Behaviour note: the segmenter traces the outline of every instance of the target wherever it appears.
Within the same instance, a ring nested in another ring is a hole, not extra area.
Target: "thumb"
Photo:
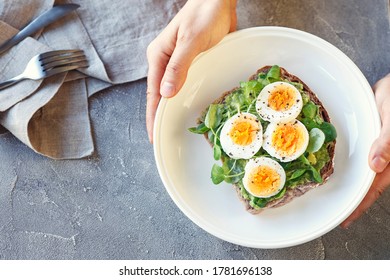
[[[184,39],[178,42],[170,58],[166,67],[165,71],[160,87],[160,94],[164,97],[172,97],[176,95],[183,85],[185,81],[187,76],[188,70],[193,60],[200,52],[194,45]]]
[[[390,79],[387,78],[386,80],[383,80],[378,83],[378,86],[374,87],[376,89],[375,92],[377,103],[379,111],[381,117],[382,125],[380,136],[374,142],[370,151],[369,161],[371,169],[377,173],[381,172],[388,166],[390,159]]]

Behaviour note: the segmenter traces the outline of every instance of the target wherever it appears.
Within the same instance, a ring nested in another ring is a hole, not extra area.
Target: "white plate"
[[[278,248],[291,246],[310,241],[330,231],[342,222],[358,205],[368,190],[374,176],[367,163],[368,152],[373,141],[379,135],[380,123],[371,88],[364,76],[355,64],[337,48],[325,41],[313,35],[293,29],[277,27],[258,27],[239,31],[229,35],[218,45],[200,56],[193,62],[186,82],[180,93],[174,98],[161,101],[156,116],[154,135],[154,152],[159,173],[168,192],[178,207],[195,223],[208,232],[222,239],[239,245],[257,248]],[[188,128],[196,125],[196,119],[207,106],[224,92],[239,85],[239,81],[245,81],[261,66],[278,64],[301,78],[318,96],[328,111],[338,133],[335,160],[335,172],[326,184],[305,194],[280,208],[267,210],[258,215],[252,215],[245,211],[244,206],[238,198],[232,186],[224,183],[216,186],[211,182],[210,175],[211,168],[214,162],[211,148],[202,136],[188,132]]]

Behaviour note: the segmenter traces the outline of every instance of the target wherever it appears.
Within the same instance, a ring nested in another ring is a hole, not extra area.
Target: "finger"
[[[193,60],[201,51],[195,42],[197,42],[196,38],[183,37],[181,38],[179,37],[175,48],[172,54],[166,67],[165,71],[160,88],[160,92],[163,97],[172,97],[176,95],[183,85],[185,81],[187,76],[188,70]]]
[[[154,123],[155,117],[159,102],[161,98],[160,94],[157,92],[147,92],[147,96],[146,115],[146,122],[148,137],[150,142],[153,143],[153,135]]]
[[[381,195],[390,184],[390,166],[385,171],[377,175],[374,180],[368,192],[363,200],[350,216],[341,224],[341,227],[347,228],[365,212]]]
[[[376,172],[381,172],[385,169],[388,164],[390,160],[390,110],[389,112],[390,104],[390,78],[385,78],[380,81],[374,86],[377,104],[380,115],[381,116],[382,126],[380,135],[373,144],[370,151],[369,160],[370,167]]]
[[[390,159],[390,126],[389,128],[390,122],[387,120],[383,119],[383,123],[381,132],[379,137],[374,142],[372,146],[370,151],[369,162],[371,169],[377,173],[383,172],[384,169],[388,166]]]
[[[153,140],[153,129],[155,116],[158,105],[161,97],[160,94],[160,84],[167,64],[169,60],[169,56],[164,52],[158,44],[154,40],[149,46],[147,52],[148,63],[149,65],[147,80],[147,94],[146,117],[146,124],[148,135],[149,140],[152,144]]]

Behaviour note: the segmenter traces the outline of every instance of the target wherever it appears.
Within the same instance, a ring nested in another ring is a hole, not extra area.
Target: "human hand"
[[[390,167],[389,163],[390,159],[390,74],[387,75],[376,83],[373,88],[375,94],[376,102],[382,122],[382,127],[380,135],[372,145],[369,156],[369,164],[371,169],[377,173],[371,186],[368,192],[363,200],[357,208],[341,225],[341,227],[346,228],[354,221],[360,217],[380,196],[390,184]]]
[[[226,34],[235,30],[237,21],[236,14],[236,4],[237,0],[189,0],[168,25],[148,46],[147,53],[149,68],[147,82],[147,93],[146,122],[149,140],[153,142],[153,126],[157,107],[162,96],[168,98],[175,96],[185,82],[188,70],[194,58],[199,54],[217,44]]]

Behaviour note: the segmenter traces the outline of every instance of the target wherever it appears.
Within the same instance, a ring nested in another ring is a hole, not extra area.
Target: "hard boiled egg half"
[[[260,122],[256,116],[250,113],[239,113],[230,118],[226,122],[222,128],[220,135],[220,140],[221,146],[225,153],[230,157],[234,159],[248,159],[254,156],[258,152],[262,145],[263,141],[263,134],[262,127]]]
[[[305,126],[298,120],[294,120],[287,123],[275,123],[271,122],[266,129],[264,136],[264,140],[263,147],[271,156],[276,158],[283,162],[288,162],[296,159],[304,153],[308,145],[309,141],[309,134]]]
[[[265,157],[257,157],[249,160],[245,168],[245,174],[243,180],[243,184],[246,190],[251,194],[256,197],[264,198],[273,196],[280,192],[284,185],[285,184],[286,176],[285,172],[281,165],[273,159]]]
[[[272,122],[287,122],[291,121],[297,117],[301,111],[303,106],[302,97],[298,89],[292,85],[288,83],[284,82],[274,82],[264,87],[260,93],[256,101],[256,109],[261,118],[267,121]]]

